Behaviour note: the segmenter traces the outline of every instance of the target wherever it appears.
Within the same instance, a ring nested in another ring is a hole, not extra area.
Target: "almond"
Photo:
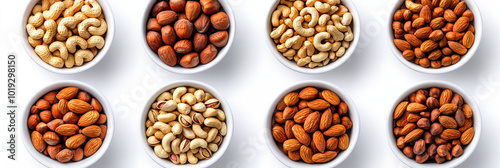
[[[418,17],[420,18],[415,19],[412,23],[412,27],[417,29],[420,28],[425,25],[425,21],[424,18]]]
[[[337,149],[338,145],[338,139],[336,137],[333,137],[329,138],[326,142],[326,148],[327,150],[331,150],[332,151]]]
[[[314,154],[312,158],[313,162],[318,163],[324,163],[330,161],[337,156],[338,152],[334,151],[327,151],[324,153],[318,153]]]
[[[423,40],[428,39],[429,35],[433,32],[432,31],[431,27],[422,27],[424,28],[420,28],[415,31],[414,35],[418,38]]]
[[[455,129],[446,129],[441,133],[440,138],[441,138],[445,140],[452,140],[460,138],[461,134],[460,131],[459,131]]]
[[[407,134],[404,138],[404,143],[409,143],[415,141],[421,137],[423,135],[424,131],[425,130],[420,129],[416,129]]]
[[[84,128],[83,128],[81,133],[86,136],[91,138],[98,137],[100,136],[101,132],[101,130],[99,126],[95,125],[90,125],[92,126],[88,126]],[[284,134],[284,131],[283,132]]]
[[[321,93],[322,98],[326,100],[329,103],[336,106],[340,104],[340,99],[337,94],[329,90],[323,90]]]
[[[101,128],[101,132],[100,137],[103,141],[106,136],[107,130],[107,126],[105,125],[100,125],[99,127]]]
[[[322,99],[317,99],[307,102],[308,107],[312,109],[313,110],[324,110],[330,107],[330,104],[326,101]]]
[[[457,15],[450,9],[446,9],[443,16],[447,22],[454,23],[457,19]]]
[[[430,40],[426,40],[428,41],[424,41],[420,47],[420,49],[424,52],[428,52],[432,51],[438,47],[438,43],[435,43],[437,42]],[[427,37],[429,37],[428,35]]]
[[[296,92],[291,92],[289,93],[285,96],[283,100],[286,105],[289,106],[293,106],[298,103],[299,99],[299,94]]]
[[[320,132],[322,131],[318,131],[314,132],[313,136],[312,141],[314,141],[314,144],[318,150],[322,153],[325,151],[326,144],[325,139],[323,133]]]
[[[453,31],[456,32],[462,32],[466,30],[469,26],[469,21],[470,21],[468,17],[460,17],[454,24]]]
[[[453,41],[448,41],[448,45],[450,48],[452,50],[458,54],[463,55],[467,53],[467,48],[461,44],[457,42]]]
[[[299,92],[298,98],[299,97],[300,99],[307,100],[311,100],[315,99],[318,95],[318,90],[315,88],[311,87],[307,87],[303,89]]]
[[[443,106],[445,104],[450,103],[452,99],[453,93],[450,89],[446,89],[442,91],[439,101],[440,102],[440,106]]]
[[[30,115],[30,117],[28,119],[28,127],[29,129],[33,129],[38,125],[40,121],[40,117],[36,114],[32,114],[34,115]]]
[[[443,17],[436,17],[438,18],[434,18],[431,22],[430,25],[430,29],[431,27],[434,31],[435,30],[442,28],[444,25],[445,27],[446,21]]]
[[[47,146],[47,149],[46,150],[49,155],[52,159],[56,159],[56,155],[59,153],[62,148],[62,145],[58,144],[60,145],[52,146]]]
[[[413,113],[412,113],[408,115],[407,120],[408,122],[413,123],[417,122],[421,117],[420,115]]]
[[[404,101],[399,104],[398,105],[395,110],[394,112],[393,119],[397,119],[401,117],[404,113],[408,105],[408,101]]]
[[[59,144],[60,140],[59,137],[56,133],[49,131],[47,132],[43,135],[43,140],[49,145],[55,145]]]
[[[99,118],[99,113],[96,111],[89,111],[81,116],[77,124],[78,126],[82,126],[83,127],[91,125],[95,123]]]
[[[304,123],[308,115],[313,112],[310,108],[305,108],[296,113],[294,117],[293,118],[296,123]]]
[[[415,47],[420,47],[420,46],[422,43],[423,42],[414,35],[412,34],[405,34],[404,37],[409,44]],[[410,50],[405,50],[408,51],[412,51]]]
[[[345,133],[346,131],[346,129],[344,125],[340,124],[337,124],[331,127],[327,130],[324,133],[325,136],[336,137],[341,135]]]
[[[433,40],[434,41],[439,41],[445,37],[444,33],[440,30],[436,30],[434,31],[429,35],[429,39]]]
[[[60,91],[57,93],[56,98],[60,100],[64,99],[69,100],[73,98],[77,95],[79,89],[76,87],[68,87],[64,88]]]
[[[106,123],[107,120],[107,116],[104,114],[100,114],[98,121],[96,121],[96,124],[102,124]]]
[[[31,137],[32,143],[34,147],[37,151],[42,152],[45,150],[46,146],[46,145],[45,141],[44,141],[41,133],[37,131],[33,131],[31,134]]]
[[[405,125],[401,130],[400,135],[406,135],[412,131],[417,127],[417,125],[413,123],[409,123]]]
[[[349,146],[349,137],[346,132],[345,134],[343,134],[338,138],[339,142],[338,147],[340,150],[346,150]]]
[[[177,13],[171,10],[166,10],[164,11],[160,12],[156,15],[157,23],[163,26],[173,23],[177,18],[178,17]]]
[[[52,131],[55,131],[57,127],[58,128],[60,125],[64,124],[64,121],[60,119],[55,119],[51,121],[52,122],[47,123],[47,127]]]
[[[77,99],[71,99],[67,104],[68,110],[78,114],[83,114],[93,109],[93,107],[91,105],[84,101]]]
[[[458,16],[460,16],[466,11],[467,7],[466,2],[464,1],[460,1],[462,2],[458,3],[454,9],[454,13]]]
[[[343,125],[345,126],[347,130],[351,128],[352,128],[353,125],[352,122],[349,117],[345,116],[343,117],[342,118],[342,125]]]
[[[38,110],[47,110],[51,108],[51,105],[47,100],[43,99],[39,99],[36,103],[36,108],[37,106]]]
[[[308,146],[309,146],[311,141],[311,137],[306,133],[304,129],[301,125],[295,124],[292,128],[292,130],[293,134],[298,141],[302,144]]]
[[[430,7],[427,5],[426,5],[421,9],[420,13],[420,17],[424,19],[425,23],[430,23],[431,19],[432,19],[432,15]]]
[[[469,49],[471,48],[474,43],[475,38],[474,34],[470,31],[467,31],[467,34],[466,32],[462,40],[463,47],[464,46]]]
[[[442,9],[446,9],[449,8],[452,3],[452,0],[441,0],[439,4],[439,7],[444,8]]]
[[[272,129],[272,134],[274,138],[277,142],[282,143],[287,139],[287,137],[285,133],[285,130],[280,126],[275,124]]]
[[[90,139],[86,144],[84,148],[84,155],[87,157],[89,157],[95,153],[100,147],[102,143],[102,142],[101,138],[92,138],[94,139]]]
[[[407,41],[399,39],[394,39],[393,41],[395,45],[400,51],[411,50],[412,48],[410,44],[410,43],[407,42]]]
[[[66,113],[63,117],[63,119],[64,123],[71,124],[75,124],[79,119],[79,117],[75,114],[73,112],[70,112]]]
[[[439,119],[439,121],[443,127],[450,129],[453,129],[457,127],[457,122],[452,118],[448,116],[440,116]]]
[[[460,142],[464,145],[468,145],[472,140],[474,136],[474,129],[475,128],[471,127],[464,132],[463,133],[460,138]]]
[[[73,157],[73,151],[68,149],[64,149],[62,150],[56,155],[56,159],[60,162],[64,163],[70,161]]]
[[[423,111],[427,109],[428,108],[424,105],[419,103],[411,103],[407,106],[406,110],[411,113],[418,113]]]
[[[74,150],[73,151],[73,155],[74,153],[72,160],[73,161],[77,162],[78,161],[82,160],[84,155],[83,153],[83,149],[82,148],[78,148]]]
[[[473,114],[472,109],[470,106],[471,105],[466,104],[464,106],[463,104],[462,111],[463,111],[466,118],[468,119],[472,118]]]
[[[39,123],[38,123],[35,129],[37,131],[41,133],[42,134],[44,134],[48,129],[47,125],[45,123],[41,122]]]
[[[331,111],[330,109],[326,109],[321,116],[320,121],[319,129],[322,131],[324,131],[328,129],[331,125],[333,120],[333,116]]]
[[[76,135],[69,137],[65,142],[65,146],[71,149],[75,149],[82,145],[87,139],[85,135],[81,134],[76,134]]]
[[[77,134],[79,130],[79,127],[77,125],[73,124],[64,124],[62,125],[61,125],[55,129],[55,132],[59,134],[59,135],[66,136],[71,136]]]
[[[458,107],[454,104],[448,103],[443,105],[439,108],[439,112],[442,114],[446,115],[450,115],[456,112],[457,108]]]
[[[471,127],[472,127],[472,123],[473,123],[471,118],[467,119],[465,119],[464,123],[458,130],[463,133],[464,132]]]
[[[300,156],[300,151],[298,150],[294,151],[288,151],[288,156],[291,160],[295,161],[299,161],[301,159]]]
[[[54,91],[52,91],[48,93],[43,96],[43,99],[47,101],[51,104],[53,104],[57,102],[56,95],[57,93]]]
[[[284,126],[285,133],[288,139],[294,138],[293,132],[292,129],[295,124],[293,121],[289,120],[288,119],[285,123],[285,128]]]
[[[304,145],[303,144],[300,148],[300,153],[301,159],[305,162],[311,164],[315,162],[312,160],[313,154],[314,154],[312,149]]]
[[[287,151],[293,151],[297,150],[302,146],[300,142],[296,139],[290,139],[286,140],[283,144],[283,149]]]
[[[313,133],[314,132],[318,129],[319,125],[320,118],[320,114],[319,112],[316,112],[309,114],[304,123],[303,129],[304,127],[305,132],[309,133]]]

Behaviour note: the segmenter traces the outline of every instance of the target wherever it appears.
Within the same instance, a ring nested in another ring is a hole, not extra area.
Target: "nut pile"
[[[51,91],[38,100],[31,108],[31,114],[27,121],[28,127],[31,133],[32,144],[36,150],[46,155],[63,163],[71,161],[76,162],[93,155],[100,147],[106,135],[107,127],[107,117],[104,113],[100,102],[88,93],[80,90],[76,87],[67,87],[57,91]]]
[[[308,0],[305,2],[302,0],[281,0],[279,5],[273,13],[271,18],[272,28],[270,36],[274,41],[277,46],[277,50],[283,54],[283,56],[290,60],[294,60],[298,66],[312,68],[324,66],[336,60],[344,55],[354,37],[352,30],[352,16],[347,7],[341,4],[340,0]]]
[[[227,29],[230,27],[230,21],[228,16],[223,10],[217,0],[201,0],[197,1],[177,0],[171,0],[167,1],[158,1],[151,10],[151,14],[146,26],[147,31],[146,38],[151,49],[158,54],[160,59],[166,64],[170,66],[174,66],[178,64],[185,68],[192,68],[202,64],[209,64],[217,55],[218,51],[227,44],[229,37]]]
[[[27,32],[29,36],[27,40],[30,45],[35,48],[35,52],[43,61],[52,66],[58,68],[71,68],[75,66],[81,66],[86,62],[90,62],[97,55],[98,51],[104,47],[105,43],[104,37],[107,31],[107,26],[104,15],[99,4],[96,0],[41,0],[41,3],[33,7],[32,14],[29,18],[26,27]]]
[[[396,108],[394,112],[394,134],[397,141],[397,146],[409,159],[415,159],[417,163],[434,162],[440,164],[462,155],[466,146],[471,142],[474,137],[473,116],[472,108],[467,104],[459,94],[453,92],[449,89],[429,88],[431,89],[423,89],[411,94],[407,100],[401,102]]]
[[[466,2],[459,0],[419,0],[414,2],[413,0],[406,0],[401,9],[396,11],[393,18],[393,27],[395,39],[393,41],[396,47],[403,52],[402,54],[405,59],[425,68],[429,67],[434,68],[446,67],[457,63],[461,58],[473,46],[475,38],[475,29],[471,22],[474,18],[473,14],[468,8]]]
[[[211,158],[212,154],[218,151],[219,146],[222,144],[223,138],[227,133],[226,117],[225,113],[222,109],[219,100],[203,90],[190,87],[179,87],[162,93],[153,104],[147,115],[148,118],[145,123],[147,128],[146,133],[148,144],[153,147],[155,154],[160,158],[168,158],[173,164],[185,164],[188,162],[192,164],[198,163],[198,161]]]
[[[318,91],[318,89],[313,87],[307,87],[298,92],[290,92],[278,103],[274,117],[275,123],[272,129],[272,134],[275,140],[292,161],[297,161],[301,160],[310,164],[328,162],[335,158],[339,152],[346,150],[349,146],[349,131],[353,125],[351,120],[348,115],[348,107],[346,103],[342,102],[338,96],[333,92],[329,90]]]

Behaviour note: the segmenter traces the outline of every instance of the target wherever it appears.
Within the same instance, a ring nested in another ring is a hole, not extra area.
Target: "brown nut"
[[[198,33],[196,33],[193,38],[193,47],[195,52],[201,52],[206,46],[208,42],[208,38],[207,35]]]
[[[200,0],[201,5],[204,13],[209,15],[212,14],[213,14],[219,11],[220,5],[218,1],[216,0]]]
[[[92,98],[91,101],[90,105],[92,106],[94,110],[98,112],[102,112],[102,106],[98,100],[94,98]]]
[[[187,39],[191,37],[193,30],[193,24],[189,21],[185,19],[180,19],[174,24],[174,28],[176,33],[179,38],[183,39]]]
[[[199,3],[195,1],[187,1],[186,4],[185,8],[185,12],[186,16],[189,21],[195,21],[197,19],[201,12],[201,7]]]
[[[159,48],[158,53],[159,56],[162,61],[166,64],[170,66],[175,66],[177,63],[177,58],[176,54],[174,50],[171,46],[167,45]]]
[[[163,41],[166,45],[174,45],[176,41],[176,35],[172,26],[168,25],[161,28],[161,37]]]
[[[203,14],[202,13],[194,23],[194,26],[197,32],[198,31],[200,33],[204,33],[208,31],[210,27],[210,19],[207,15]]]
[[[228,35],[227,31],[219,31],[211,35],[210,36],[209,38],[211,43],[217,47],[223,47],[227,44],[228,40]]]
[[[188,68],[192,68],[198,65],[199,63],[199,55],[196,53],[191,53],[189,54],[188,54],[182,57],[179,64],[183,67]]]
[[[147,41],[149,46],[154,52],[158,52],[158,50],[162,44],[162,42],[161,35],[157,32],[153,31],[149,31],[147,34]]]
[[[169,5],[170,3],[170,7],[173,11],[178,12],[182,12],[184,9],[186,4],[186,0],[170,0]]]
[[[160,32],[162,27],[158,22],[156,18],[150,18],[147,23],[147,25],[146,29],[149,31],[155,31]]]
[[[28,119],[28,127],[29,129],[33,129],[37,126],[40,121],[40,119],[38,115],[36,114],[31,115]]]
[[[218,12],[220,13],[213,14],[210,18],[212,24],[215,29],[220,30],[225,30],[229,28],[230,24],[229,18],[225,12]]]
[[[45,99],[41,99],[36,102],[36,107],[37,105],[38,110],[47,110],[51,108],[51,104],[46,100]]]
[[[203,64],[207,64],[213,60],[217,55],[217,49],[214,45],[210,44],[200,53],[200,62]]]
[[[151,11],[151,13],[152,17],[156,17],[158,13],[162,12],[160,11],[168,10],[170,9],[168,3],[164,1],[159,1],[161,2],[156,3],[153,7]]]
[[[156,18],[158,23],[161,25],[167,25],[172,23],[176,20],[178,16],[177,13],[171,10],[165,10],[167,11],[163,11],[157,14]]]
[[[192,42],[189,40],[181,40],[179,41],[174,45],[174,49],[176,53],[183,54],[189,53],[192,49],[193,48],[192,46]]]

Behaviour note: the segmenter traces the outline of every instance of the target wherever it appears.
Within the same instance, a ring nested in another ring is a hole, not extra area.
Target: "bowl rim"
[[[361,35],[360,26],[361,28],[361,22],[358,11],[355,4],[353,0],[342,0],[341,3],[348,8],[353,17],[353,26],[354,40],[350,44],[349,48],[347,48],[344,55],[333,62],[331,62],[325,66],[321,67],[317,67],[312,69],[304,67],[297,66],[296,62],[289,60],[282,55],[282,53],[278,52],[276,48],[276,45],[272,39],[269,35],[272,31],[271,18],[272,14],[279,4],[281,0],[276,0],[270,7],[266,16],[265,22],[266,28],[265,35],[266,43],[272,54],[281,64],[288,68],[300,73],[309,74],[318,74],[327,72],[337,68],[342,65],[349,60],[354,53],[358,45],[359,39]]]
[[[392,28],[393,18],[394,13],[403,5],[404,0],[399,0],[395,2],[394,6],[391,10],[387,23],[387,31],[388,35],[387,37],[387,41],[392,52],[395,57],[403,64],[409,68],[415,71],[428,74],[442,74],[454,71],[454,70],[458,69],[467,63],[475,54],[480,45],[482,39],[483,29],[483,25],[482,16],[478,6],[473,0],[463,0],[467,3],[467,7],[474,13],[474,18],[473,22],[475,30],[474,37],[475,35],[475,41],[472,47],[468,50],[466,54],[461,57],[460,61],[453,65],[446,67],[436,68],[438,69],[430,68],[424,68],[412,62],[406,60],[403,56],[401,50],[397,49],[393,41],[394,39],[394,33]]]
[[[455,167],[459,165],[469,158],[469,157],[474,151],[477,146],[481,136],[482,128],[482,121],[481,112],[478,105],[472,96],[459,86],[449,82],[440,80],[428,80],[416,84],[408,88],[396,99],[391,107],[387,116],[388,121],[386,127],[387,132],[386,136],[388,139],[388,143],[392,151],[397,158],[406,165],[412,167],[437,168]],[[474,112],[473,123],[474,130],[475,134],[473,139],[471,143],[465,147],[463,155],[457,158],[453,158],[451,161],[447,161],[441,164],[434,163],[430,163],[418,164],[415,160],[407,158],[403,153],[396,145],[396,139],[393,133],[393,112],[397,105],[412,93],[420,89],[426,88],[430,88],[435,87],[442,89],[451,89],[455,93],[460,94],[463,98],[465,102],[470,105]]]
[[[229,104],[222,95],[216,89],[205,83],[193,80],[180,80],[171,82],[159,87],[151,95],[148,99],[143,106],[142,111],[138,114],[142,115],[138,119],[139,123],[141,126],[137,133],[139,134],[138,139],[137,139],[149,157],[159,165],[165,167],[182,167],[186,168],[205,167],[209,167],[215,163],[224,155],[230,144],[232,139],[234,128],[234,121],[232,112]],[[203,90],[210,93],[221,102],[222,106],[221,106],[226,115],[227,133],[223,140],[222,144],[219,147],[218,151],[214,153],[210,159],[206,160],[201,160],[196,164],[175,165],[167,159],[162,159],[156,156],[152,147],[148,145],[146,140],[147,138],[145,134],[146,130],[145,122],[152,103],[154,103],[159,95],[164,92],[179,86],[192,87]]]
[[[201,63],[197,66],[193,68],[185,68],[177,64],[173,67],[165,64],[159,57],[159,55],[151,50],[147,41],[146,36],[147,33],[146,26],[149,19],[149,14],[152,7],[156,4],[157,0],[149,0],[149,1],[144,10],[143,15],[140,27],[141,35],[141,42],[145,51],[149,57],[155,64],[164,69],[174,73],[181,74],[186,74],[184,75],[199,73],[207,70],[215,66],[225,58],[232,46],[236,32],[236,20],[233,11],[232,7],[228,1],[229,0],[217,0],[220,4],[225,13],[227,14],[230,20],[230,26],[228,30],[226,30],[229,34],[229,38],[227,44],[222,48],[218,52],[216,57],[210,62],[206,64],[201,64]]]
[[[294,84],[288,87],[279,93],[269,106],[266,117],[264,129],[265,129],[265,133],[266,143],[269,149],[276,158],[283,164],[289,167],[299,168],[300,167],[334,167],[342,163],[346,159],[348,158],[356,146],[358,139],[360,131],[360,118],[357,109],[353,100],[339,87],[331,83],[319,80],[306,80]],[[326,89],[330,90],[334,92],[348,105],[349,109],[349,116],[353,123],[351,131],[351,135],[349,137],[349,146],[347,150],[341,152],[331,161],[326,163],[316,164],[308,164],[304,162],[298,162],[290,160],[282,151],[278,146],[274,140],[271,129],[274,122],[274,118],[275,108],[279,101],[287,94],[292,91],[304,88],[309,86],[317,88]]]
[[[97,54],[92,61],[84,63],[82,66],[75,66],[71,68],[56,68],[46,63],[40,59],[38,55],[34,52],[34,48],[27,42],[28,35],[25,28],[27,24],[28,19],[32,12],[33,7],[41,0],[30,0],[27,5],[24,12],[22,20],[20,24],[20,32],[22,39],[22,44],[26,52],[34,62],[44,69],[51,72],[64,75],[73,74],[79,73],[87,70],[93,67],[100,62],[109,50],[112,44],[114,37],[115,29],[115,25],[113,13],[109,4],[104,0],[96,0],[100,5],[103,12],[105,16],[105,20],[108,26],[105,38],[105,44],[103,48],[99,50]]]
[[[61,80],[63,81],[58,81],[45,86],[37,91],[29,100],[23,111],[25,113],[21,115],[20,134],[23,136],[20,136],[23,142],[26,149],[31,156],[40,163],[48,167],[88,167],[92,165],[100,159],[105,153],[108,149],[111,144],[112,139],[114,134],[114,115],[111,107],[105,96],[98,90],[90,85],[79,81],[73,80]],[[30,110],[32,105],[39,99],[44,95],[51,91],[61,89],[70,86],[74,86],[79,88],[79,90],[84,90],[90,94],[100,102],[107,117],[107,127],[106,136],[102,143],[102,144],[98,151],[93,155],[89,157],[77,162],[61,163],[56,160],[52,159],[48,156],[43,155],[43,153],[38,152],[33,146],[31,140],[31,135],[24,119],[28,119],[31,114]]]

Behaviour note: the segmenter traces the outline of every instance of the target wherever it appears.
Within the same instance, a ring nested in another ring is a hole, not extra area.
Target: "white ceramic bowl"
[[[265,21],[266,29],[264,36],[265,36],[267,46],[270,48],[271,52],[277,60],[287,67],[295,71],[308,74],[314,74],[323,73],[334,69],[338,67],[348,60],[354,52],[357,46],[359,40],[360,34],[360,21],[359,14],[355,5],[352,0],[341,0],[341,3],[348,8],[353,17],[353,23],[352,30],[354,34],[354,40],[350,43],[350,47],[348,48],[343,56],[335,61],[328,64],[326,66],[313,68],[314,69],[303,67],[299,67],[296,62],[292,60],[288,60],[282,53],[277,50],[276,45],[273,40],[270,36],[273,27],[271,23],[272,12],[273,13],[279,4],[280,0],[275,0],[275,3],[269,9],[268,14]]]
[[[360,120],[355,104],[345,92],[337,86],[330,83],[318,80],[310,80],[297,83],[282,91],[271,104],[267,113],[266,117],[265,128],[265,136],[266,142],[268,147],[276,158],[285,165],[289,167],[296,168],[310,167],[312,168],[335,167],[344,161],[351,153],[355,147],[358,139],[360,128]],[[314,87],[321,89],[327,89],[336,93],[340,98],[343,101],[347,104],[349,110],[348,115],[352,121],[353,125],[350,131],[349,140],[349,146],[347,150],[341,152],[331,161],[326,163],[318,164],[308,164],[302,161],[298,162],[291,160],[276,143],[272,134],[272,126],[275,122],[274,117],[275,110],[278,103],[284,96],[290,92],[298,90],[309,86]]]
[[[236,20],[232,8],[227,0],[218,0],[221,6],[221,10],[223,10],[228,16],[230,20],[230,26],[228,30],[229,39],[227,43],[224,47],[219,50],[217,55],[212,61],[207,64],[201,64],[201,63],[197,66],[193,68],[185,68],[177,64],[176,66],[172,67],[166,64],[160,59],[158,54],[151,50],[147,42],[146,35],[148,31],[146,30],[146,26],[151,14],[151,8],[156,4],[157,0],[150,0],[144,11],[140,29],[141,31],[141,41],[145,50],[148,55],[156,64],[164,69],[168,70],[168,71],[180,74],[191,74],[198,73],[204,71],[213,67],[221,61],[227,54],[232,45],[234,39],[236,28]]]
[[[481,135],[482,125],[481,113],[478,106],[472,97],[464,90],[458,86],[454,84],[448,82],[442,81],[425,81],[407,89],[401,96],[399,96],[393,104],[387,115],[388,121],[386,126],[389,145],[391,149],[398,159],[408,166],[412,167],[433,168],[442,168],[455,167],[459,165],[463,162],[472,154],[476,147],[479,141]],[[420,89],[425,89],[435,87],[443,89],[451,89],[453,93],[457,93],[462,96],[465,103],[469,104],[473,111],[473,125],[475,133],[474,137],[471,143],[463,148],[464,152],[463,155],[457,158],[453,158],[451,161],[447,161],[441,164],[433,163],[427,163],[421,164],[417,163],[414,159],[410,159],[404,155],[402,151],[396,145],[397,140],[393,133],[394,126],[393,119],[393,114],[394,110],[399,103],[407,98],[410,94],[415,92]]]
[[[393,41],[394,39],[394,32],[392,28],[393,18],[395,12],[400,9],[403,4],[406,0],[399,0],[394,6],[389,16],[387,25],[389,46],[397,59],[405,65],[410,68],[416,71],[429,74],[440,74],[450,72],[455,70],[459,68],[465,64],[473,57],[479,46],[481,41],[483,30],[482,26],[483,26],[481,14],[477,5],[474,0],[464,0],[466,3],[469,9],[473,12],[474,16],[474,20],[472,21],[472,25],[474,25],[475,31],[475,41],[472,47],[468,51],[465,55],[461,56],[460,61],[453,65],[447,67],[443,67],[436,69],[429,67],[430,68],[425,68],[418,65],[413,62],[408,61],[403,57],[402,53],[395,45]]]
[[[56,82],[45,87],[33,95],[27,103],[21,118],[20,131],[21,129],[21,138],[29,154],[42,164],[48,167],[57,167],[61,168],[78,167],[89,167],[100,159],[104,154],[107,150],[111,143],[114,132],[114,118],[111,106],[110,105],[104,95],[99,91],[93,87],[85,83],[71,80],[63,81]],[[101,146],[97,152],[93,155],[78,162],[74,162],[62,163],[49,157],[37,151],[32,144],[31,139],[31,134],[27,126],[27,121],[30,115],[30,110],[32,105],[34,104],[47,93],[54,90],[58,90],[70,86],[74,86],[78,88],[87,92],[99,101],[103,107],[103,111],[107,117],[107,129],[106,136]]]
[[[230,108],[228,103],[220,93],[212,87],[204,83],[196,81],[188,80],[182,80],[167,84],[161,87],[149,98],[144,106],[139,118],[140,128],[138,134],[140,144],[144,149],[150,158],[160,165],[164,167],[179,167],[188,168],[209,167],[220,159],[223,155],[227,149],[230,144],[232,138],[234,126],[233,116]],[[216,98],[220,101],[222,110],[225,112],[226,116],[227,134],[224,136],[222,144],[219,147],[218,151],[214,153],[210,159],[205,160],[201,160],[196,164],[191,164],[187,163],[183,165],[176,165],[172,163],[169,159],[164,159],[160,158],[154,153],[154,149],[147,144],[146,129],[145,122],[146,122],[148,113],[152,105],[160,94],[180,86],[194,87],[195,88],[202,89],[206,92],[210,93]]]
[[[56,68],[48,64],[41,60],[39,56],[34,52],[34,48],[27,42],[28,35],[26,31],[26,27],[28,19],[31,14],[33,7],[42,0],[31,0],[28,4],[24,12],[23,19],[20,26],[22,41],[23,46],[28,54],[32,59],[36,63],[40,66],[49,71],[60,74],[73,74],[81,72],[89,69],[101,61],[108,51],[111,45],[114,38],[115,26],[114,18],[111,9],[110,5],[104,0],[97,0],[99,3],[105,16],[105,18],[108,28],[104,38],[105,40],[105,45],[97,54],[92,61],[84,63],[83,65],[78,67],[76,65],[72,68]]]

